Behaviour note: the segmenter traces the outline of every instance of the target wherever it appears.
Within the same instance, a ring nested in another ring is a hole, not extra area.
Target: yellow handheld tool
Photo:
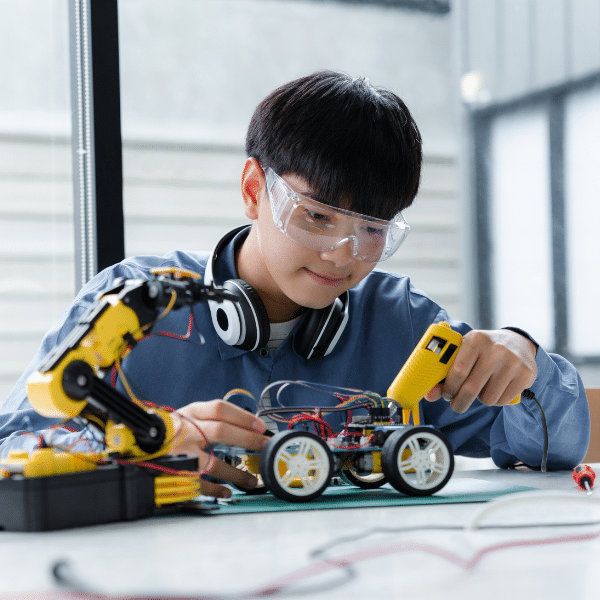
[[[387,392],[388,397],[398,402],[402,408],[403,423],[408,425],[411,414],[415,425],[420,425],[419,402],[436,385],[444,380],[454,361],[462,342],[462,335],[455,331],[445,322],[429,325],[429,327],[408,359],[390,386]],[[520,395],[510,403],[517,404],[520,400]]]

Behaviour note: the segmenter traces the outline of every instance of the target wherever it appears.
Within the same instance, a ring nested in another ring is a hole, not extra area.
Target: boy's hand
[[[465,412],[477,397],[484,404],[490,406],[505,406],[520,395],[522,391],[532,385],[537,375],[537,366],[535,360],[537,346],[527,338],[510,330],[503,329],[490,331],[474,330],[465,335],[454,362],[443,384],[436,385],[424,398],[429,401],[434,401],[442,397],[451,402],[452,409],[459,414]]]
[[[260,451],[269,438],[265,436],[266,426],[263,421],[249,412],[223,400],[215,400],[206,402],[197,402],[187,405],[173,413],[176,430],[176,438],[169,454],[185,453],[199,456],[199,469],[204,470],[209,466],[211,458],[204,450],[207,444],[218,443],[245,448],[249,450]],[[251,489],[256,486],[257,480],[253,475],[235,468],[214,457],[211,465],[207,472],[210,476],[228,481],[243,488]],[[219,497],[230,497],[231,491],[225,486],[202,480],[201,485],[203,494]]]

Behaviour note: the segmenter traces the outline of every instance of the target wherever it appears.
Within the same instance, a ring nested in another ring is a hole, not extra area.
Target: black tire
[[[406,429],[400,429],[391,434],[384,444],[382,451],[382,468],[384,473],[393,487],[402,493],[413,496],[426,496],[431,495],[444,487],[452,475],[454,468],[454,457],[452,448],[444,436],[438,431],[428,427],[419,426]]]
[[[277,497],[289,502],[307,502],[319,496],[329,486],[333,473],[333,457],[331,451],[325,442],[314,433],[302,431],[285,431],[277,434],[268,442],[261,452],[260,463],[260,472],[265,486]]]
[[[351,468],[343,468],[340,473],[340,477],[347,483],[364,489],[376,489],[386,484],[388,480],[384,473],[375,473],[367,475],[359,475],[356,471]]]

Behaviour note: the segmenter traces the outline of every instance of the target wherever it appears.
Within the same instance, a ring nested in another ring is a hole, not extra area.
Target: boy
[[[175,266],[194,271],[237,294],[241,305],[197,304],[193,309],[195,327],[187,333],[189,312],[171,311],[156,328],[171,335],[154,335],[140,343],[124,362],[125,372],[139,397],[179,409],[186,434],[173,451],[202,454],[207,440],[259,450],[266,442],[265,423],[255,417],[256,403],[242,393],[228,402],[217,401],[234,388],[243,388],[257,398],[268,383],[294,379],[375,392],[383,395],[430,323],[446,320],[465,338],[444,384],[435,387],[420,407],[422,421],[441,428],[457,454],[479,457],[490,455],[501,468],[521,462],[538,467],[542,457],[543,435],[538,411],[525,400],[513,407],[506,404],[528,387],[535,393],[545,411],[549,427],[549,468],[572,468],[584,457],[589,439],[589,412],[583,386],[575,369],[561,357],[549,355],[521,330],[473,331],[467,324],[451,321],[443,309],[410,285],[408,278],[375,270],[376,264],[397,250],[409,229],[401,214],[418,193],[422,157],[420,134],[406,106],[395,94],[339,73],[320,72],[279,87],[259,105],[249,126],[241,185],[245,213],[252,225],[227,234],[210,255],[174,252],[164,257],[136,257],[103,271],[84,287],[61,322],[46,335],[39,353],[4,405],[0,421],[1,451],[24,446],[27,438],[13,432],[45,428],[50,424],[32,411],[25,394],[25,380],[43,358],[73,327],[98,292],[105,290],[116,277],[147,278],[150,267]],[[211,474],[247,488],[254,486],[254,478],[218,461]],[[227,488],[206,482],[205,493],[228,496]]]

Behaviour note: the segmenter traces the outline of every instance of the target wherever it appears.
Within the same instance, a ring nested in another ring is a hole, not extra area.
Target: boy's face
[[[247,194],[242,180],[246,209],[246,215],[254,221],[252,233],[248,241],[253,251],[240,253],[244,263],[238,265],[238,271],[260,294],[268,310],[271,303],[298,307],[323,308],[332,303],[338,296],[358,283],[374,269],[376,263],[356,260],[350,242],[343,244],[334,250],[320,251],[309,249],[290,238],[275,225],[262,169],[254,159],[248,159],[244,175],[252,180],[254,201]],[[311,191],[306,181],[297,175],[288,174],[283,176],[284,181],[297,193],[309,196]]]

